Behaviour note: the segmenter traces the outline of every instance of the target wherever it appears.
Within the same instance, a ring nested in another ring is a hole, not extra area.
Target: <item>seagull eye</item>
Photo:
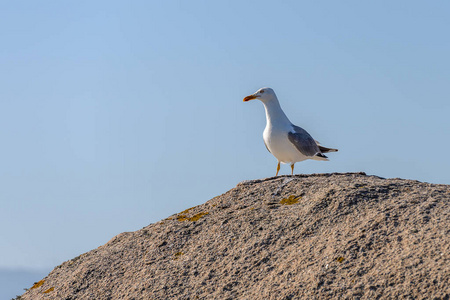
[[[264,94],[264,90],[260,90],[261,95],[263,92]]]

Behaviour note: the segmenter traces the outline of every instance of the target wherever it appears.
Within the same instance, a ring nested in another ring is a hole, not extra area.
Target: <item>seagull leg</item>
[[[291,171],[292,169],[291,174],[292,175],[293,175],[294,169],[294,167],[295,163],[291,164]]]
[[[277,169],[276,176],[277,176],[280,169],[280,162],[278,161]]]

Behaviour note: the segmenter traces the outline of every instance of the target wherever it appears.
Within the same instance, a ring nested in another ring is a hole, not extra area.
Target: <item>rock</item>
[[[28,290],[20,299],[278,299],[450,299],[450,186],[424,183],[400,179],[385,179],[360,173],[283,176],[242,182],[233,189],[202,204],[174,215],[136,231],[119,234],[106,244],[58,266],[35,287]]]

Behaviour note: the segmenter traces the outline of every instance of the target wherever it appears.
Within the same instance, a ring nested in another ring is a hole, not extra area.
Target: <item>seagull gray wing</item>
[[[318,146],[316,142],[307,131],[297,126],[293,125],[293,131],[288,132],[288,139],[303,155],[311,157],[321,153]]]

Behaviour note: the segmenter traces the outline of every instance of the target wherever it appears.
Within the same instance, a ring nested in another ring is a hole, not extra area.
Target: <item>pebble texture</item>
[[[171,216],[137,231],[119,234],[106,244],[57,266],[50,274],[27,291],[20,299],[279,299],[450,299],[450,186],[399,179],[385,179],[360,173],[283,176],[242,182],[229,191],[203,204]]]

